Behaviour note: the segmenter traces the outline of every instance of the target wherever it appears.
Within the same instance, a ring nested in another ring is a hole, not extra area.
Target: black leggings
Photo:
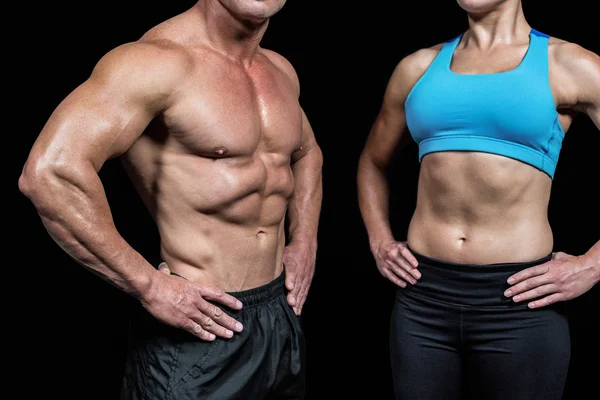
[[[549,260],[551,256],[530,263],[514,263],[479,266],[447,263],[417,254],[413,252],[418,260],[422,277],[416,285],[398,289],[391,320],[391,361],[395,398],[402,400],[452,400],[461,398],[511,400],[559,400],[562,396],[570,358],[570,338],[564,303],[558,303],[548,308],[528,309],[527,302],[515,303],[503,295],[508,277],[520,270]]]

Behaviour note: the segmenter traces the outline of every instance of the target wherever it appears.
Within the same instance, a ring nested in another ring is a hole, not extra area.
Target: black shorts
[[[220,307],[244,325],[244,330],[230,339],[218,338],[211,342],[203,341],[182,330],[167,326],[161,323],[144,310],[132,322],[130,343],[121,393],[121,400],[182,400],[201,399],[206,400],[303,399],[305,391],[305,342],[300,320],[287,303],[283,274],[272,282],[254,289],[230,293],[244,304],[243,309],[238,311]]]

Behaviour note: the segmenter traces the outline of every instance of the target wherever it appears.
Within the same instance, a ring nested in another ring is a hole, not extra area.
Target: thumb
[[[286,271],[285,285],[287,289],[287,290],[291,291],[294,289],[295,283],[295,274],[291,273]]]
[[[554,253],[553,254],[552,259],[562,261],[571,258],[571,256],[563,252],[556,252]]]
[[[170,276],[171,272],[166,262],[163,262],[158,265],[158,270],[163,273]]]

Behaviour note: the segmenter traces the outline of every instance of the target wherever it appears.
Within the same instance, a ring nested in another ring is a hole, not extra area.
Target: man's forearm
[[[322,201],[322,168],[323,160],[321,150],[316,146],[292,165],[292,169],[295,181],[295,189],[289,204],[288,210],[288,214],[290,241],[298,241],[305,242],[316,248],[317,240],[318,225]]]
[[[389,219],[389,191],[387,179],[385,172],[380,168],[367,156],[363,155],[359,162],[357,181],[359,206],[368,235],[371,248],[379,243],[394,239],[391,229]]]
[[[25,168],[19,182],[20,189],[34,204],[48,232],[58,245],[78,262],[125,292],[137,298],[141,298],[148,293],[152,274],[156,272],[152,266],[120,236],[114,224],[102,184],[94,168],[90,165],[82,167],[50,167],[42,169],[31,166]]]

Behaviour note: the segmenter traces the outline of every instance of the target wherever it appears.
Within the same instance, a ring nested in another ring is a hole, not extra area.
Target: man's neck
[[[269,19],[257,19],[255,20],[245,19],[235,15],[229,10],[218,0],[199,0],[195,7],[199,12],[204,20],[206,36],[209,42],[216,50],[241,61],[245,64],[249,64],[258,51],[259,45],[266,30],[268,25]]]

